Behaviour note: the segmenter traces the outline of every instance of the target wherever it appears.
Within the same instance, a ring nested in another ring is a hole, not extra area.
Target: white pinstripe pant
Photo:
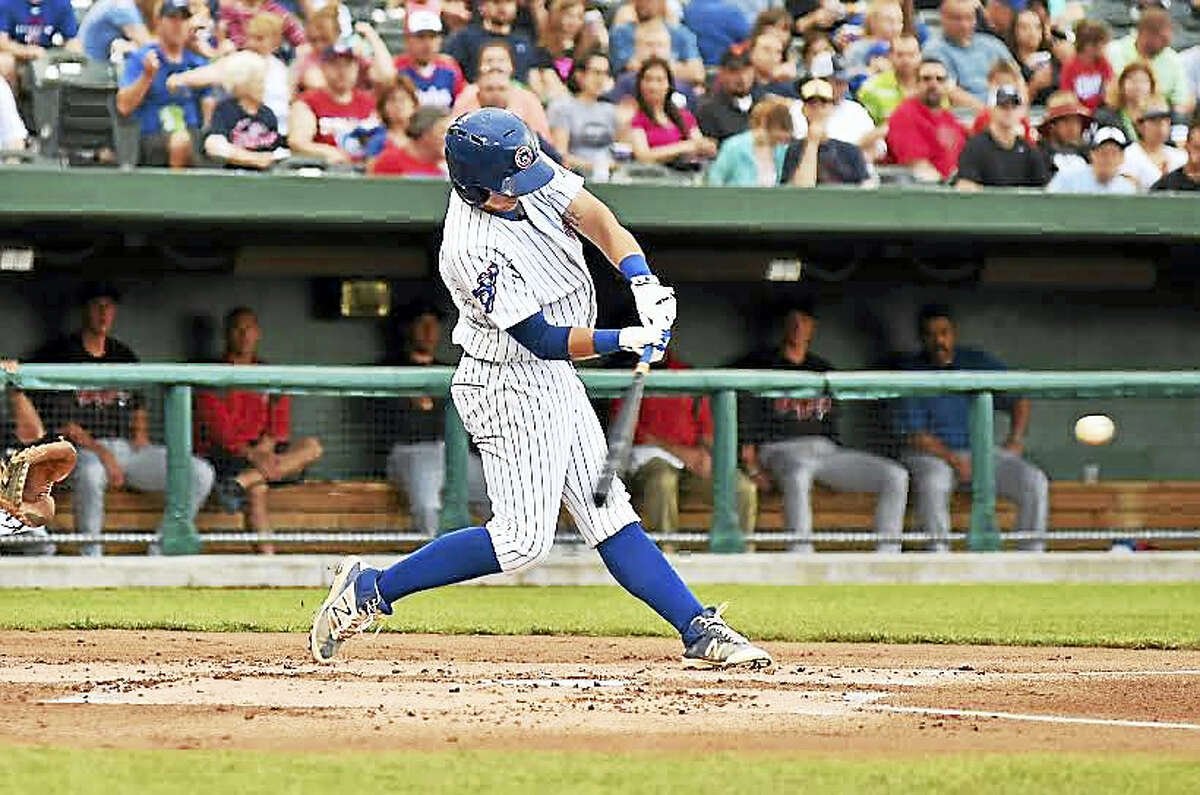
[[[591,496],[607,455],[607,443],[598,420],[572,364],[565,361],[517,361],[493,364],[464,355],[452,382],[451,393],[464,424],[480,451],[494,517],[486,523],[500,567],[509,572],[537,563],[550,553],[560,508],[564,501],[587,544],[594,547],[639,518],[630,505],[628,492],[620,479],[615,479],[605,506],[596,509]]]

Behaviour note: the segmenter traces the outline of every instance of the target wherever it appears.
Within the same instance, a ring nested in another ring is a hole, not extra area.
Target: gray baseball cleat
[[[683,657],[685,668],[720,668],[745,665],[755,668],[766,668],[774,663],[768,653],[728,626],[721,616],[728,603],[724,603],[715,608],[709,607],[693,619],[687,630],[699,633],[693,642],[686,645]]]
[[[327,598],[315,615],[310,633],[310,649],[315,661],[319,663],[330,662],[344,642],[354,635],[363,632],[373,624],[378,614],[391,615],[392,609],[379,594],[377,586],[378,570],[365,567],[357,556],[347,556],[338,563]]]

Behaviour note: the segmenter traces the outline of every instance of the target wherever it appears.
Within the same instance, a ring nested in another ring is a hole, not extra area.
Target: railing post
[[[467,474],[468,454],[468,437],[452,399],[447,399],[445,403],[445,441],[443,503],[440,523],[442,532],[446,532],[468,526],[471,522],[468,505],[468,478]]]
[[[972,472],[972,503],[967,543],[968,549],[972,551],[993,551],[1000,548],[995,516],[994,416],[993,395],[990,391],[973,394],[970,415],[970,432]]]
[[[738,517],[736,485],[737,453],[737,403],[735,390],[719,390],[713,397],[712,408],[714,423],[714,434],[712,454],[713,498],[712,526],[710,533],[710,550],[716,553],[731,553],[744,551],[745,545]]]
[[[191,517],[192,489],[192,387],[184,385],[174,385],[166,388],[164,412],[164,433],[167,450],[167,486],[164,512],[159,531],[163,552],[168,555],[194,554],[200,551],[201,541]]]

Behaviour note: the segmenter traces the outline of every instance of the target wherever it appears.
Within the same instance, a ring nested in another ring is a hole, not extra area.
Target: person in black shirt
[[[1200,123],[1194,123],[1189,130],[1185,146],[1188,157],[1187,162],[1181,167],[1163,176],[1152,185],[1150,191],[1200,191]]]
[[[522,83],[527,82],[529,70],[535,60],[536,50],[534,44],[527,35],[513,28],[517,13],[517,0],[484,0],[480,6],[480,22],[474,22],[450,36],[444,47],[444,52],[455,58],[468,82],[475,82],[478,75],[479,53],[484,45],[494,40],[504,41],[512,51],[515,79]]]
[[[444,480],[445,438],[445,399],[424,396],[398,399],[398,405],[389,403],[391,426],[403,434],[403,441],[395,442],[388,453],[386,469],[388,478],[395,486],[406,494],[418,529],[432,538],[439,532]],[[404,310],[404,346],[399,355],[385,360],[384,365],[401,367],[445,365],[450,363],[437,360],[436,353],[441,334],[442,312],[431,304],[420,302]],[[473,451],[468,457],[468,494],[472,509],[484,518],[490,517],[490,504],[487,497],[480,456]]]
[[[1044,156],[1024,139],[1020,122],[1022,101],[1019,90],[1010,84],[997,87],[995,104],[990,110],[988,126],[984,131],[970,138],[959,156],[956,186],[959,191],[975,191],[985,187],[1043,187],[1050,179],[1049,167]]]
[[[809,553],[813,549],[810,493],[814,480],[838,491],[878,493],[874,526],[880,537],[876,547],[880,552],[899,553],[908,489],[908,473],[899,463],[871,454],[848,449],[838,445],[834,403],[831,398],[769,398],[745,397],[739,410],[741,421],[742,459],[748,475],[756,481],[761,494],[777,484],[783,495],[788,528],[798,539],[792,550]],[[748,356],[735,366],[754,369],[778,369],[826,372],[833,369],[830,363],[809,351],[816,324],[812,304],[800,301],[785,313],[782,345]]]
[[[47,426],[73,443],[77,449],[77,464],[72,479],[75,532],[98,537],[103,527],[106,489],[127,486],[140,491],[165,492],[167,480],[167,447],[150,443],[148,416],[139,395],[132,391],[100,388],[65,392],[47,392],[39,408]],[[82,296],[82,326],[79,331],[51,342],[29,358],[32,363],[138,363],[138,358],[130,348],[110,335],[116,316],[119,293],[111,285],[89,284]],[[207,461],[192,457],[192,518],[207,499],[214,482],[214,470]],[[86,556],[101,556],[101,544],[87,544],[80,551]]]
[[[864,184],[871,178],[861,150],[852,144],[828,137],[827,125],[834,108],[834,89],[825,79],[815,78],[807,81],[800,87],[804,114],[808,126],[806,137],[792,142],[786,151],[779,184],[807,187],[823,184]]]
[[[214,110],[209,127],[204,136],[204,148],[207,155],[232,167],[243,167],[265,170],[275,163],[275,151],[283,145],[275,113],[263,103],[265,85],[266,63],[259,55],[251,52],[238,52],[227,59],[226,74],[233,96],[226,98]]]
[[[731,48],[723,55],[716,79],[716,90],[700,102],[696,115],[701,132],[706,136],[721,141],[748,129],[750,111],[755,99],[751,91],[754,81],[754,70],[747,55]]]

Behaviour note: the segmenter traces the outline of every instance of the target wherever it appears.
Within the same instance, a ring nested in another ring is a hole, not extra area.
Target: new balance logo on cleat
[[[694,619],[689,627],[688,636],[698,633],[693,641],[686,646],[683,656],[684,666],[694,668],[721,668],[745,665],[754,668],[766,668],[774,662],[769,654],[729,627],[720,616],[728,604],[723,604],[716,608],[710,607]]]
[[[391,607],[379,596],[375,581],[379,573],[376,569],[364,568],[359,558],[350,555],[338,563],[327,598],[315,615],[310,633],[310,649],[315,661],[319,663],[330,662],[345,641],[369,628],[374,622],[378,614],[391,614]]]

